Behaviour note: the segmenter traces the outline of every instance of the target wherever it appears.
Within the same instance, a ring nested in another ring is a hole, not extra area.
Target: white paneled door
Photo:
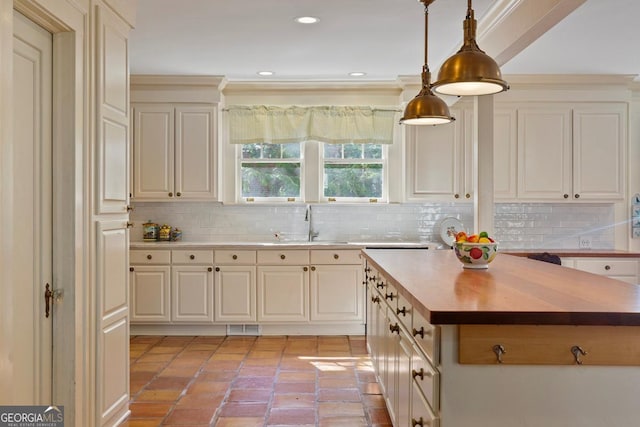
[[[51,131],[52,99],[52,35],[15,11],[14,19],[13,91],[14,147],[12,164],[14,181],[2,188],[12,192],[13,208],[13,235],[11,252],[15,295],[13,299],[15,305],[1,309],[13,310],[13,342],[9,345],[14,351],[12,361],[15,382],[11,385],[14,404],[49,404],[51,400],[52,356],[52,309],[45,317],[45,286],[53,287],[52,274],[52,135]]]

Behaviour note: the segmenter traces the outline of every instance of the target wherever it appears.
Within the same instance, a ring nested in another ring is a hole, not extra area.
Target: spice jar
[[[163,241],[170,241],[171,239],[171,226],[164,224],[160,229],[159,231],[158,240]]]
[[[158,233],[159,229],[157,223],[153,223],[150,219],[148,222],[143,224],[143,240],[146,241],[154,241],[158,239]]]

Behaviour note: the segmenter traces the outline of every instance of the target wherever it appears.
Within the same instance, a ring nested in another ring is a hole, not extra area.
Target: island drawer
[[[531,365],[599,365],[622,366],[640,366],[640,326],[585,326],[563,325],[459,325],[459,364],[498,364]]]
[[[151,265],[160,264],[170,264],[171,260],[171,250],[130,250],[130,264],[147,264]]]
[[[418,351],[414,349],[412,359],[412,376],[414,381],[434,412],[439,413],[439,372],[431,366]]]
[[[310,260],[312,264],[354,264],[359,265],[363,263],[360,257],[360,250],[330,250],[310,250]]]
[[[257,259],[256,251],[250,250],[215,250],[215,262],[222,264],[255,264]]]
[[[393,312],[396,316],[397,301],[398,297],[398,292],[395,287],[395,286],[390,283],[385,281],[382,276],[376,284],[384,284],[384,288],[380,288],[382,296],[384,300],[389,307]]]
[[[411,305],[406,298],[399,294],[398,293],[397,301],[397,305],[395,311],[398,318],[405,328],[410,331],[412,326],[412,313],[413,309]]]
[[[439,332],[439,328],[429,323],[421,314],[414,310],[413,315],[413,325],[411,332],[417,345],[425,354],[433,364],[436,367],[440,361],[440,350],[439,345],[440,339]]]
[[[411,419],[409,425],[428,427],[440,427],[439,419],[432,411],[419,389],[418,385],[413,381],[413,389],[411,394],[412,398],[411,405]]]
[[[213,264],[213,259],[214,259],[212,250],[172,250],[172,263],[177,264]]]
[[[257,253],[257,264],[278,265],[305,265],[309,264],[309,251],[305,250],[259,250]]]
[[[606,259],[577,259],[575,263],[576,269],[602,275],[611,276],[636,276],[638,273],[638,260]]]

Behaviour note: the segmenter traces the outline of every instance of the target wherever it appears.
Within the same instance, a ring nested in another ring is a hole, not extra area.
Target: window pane
[[[243,144],[242,147],[242,158],[247,159],[257,159],[261,158],[261,148],[262,144]]]
[[[263,158],[268,159],[278,159],[282,158],[281,148],[281,144],[264,144],[263,147]]]
[[[381,159],[382,157],[382,145],[380,144],[364,144],[364,158],[367,159]]]
[[[300,163],[242,163],[241,167],[242,181],[242,197],[300,197]]]
[[[323,143],[324,151],[324,158],[331,159],[341,159],[342,157],[342,153],[343,145],[341,144],[329,144],[325,143],[324,145]]]
[[[365,144],[344,144],[344,158],[347,159],[358,159],[362,158],[362,149],[364,145]]]
[[[285,159],[292,159],[290,158],[296,159],[300,158],[301,144],[299,143],[292,143],[288,144],[282,144],[282,158]]]
[[[380,164],[357,164],[351,165],[325,164],[324,173],[324,197],[382,197],[382,184],[383,166]]]

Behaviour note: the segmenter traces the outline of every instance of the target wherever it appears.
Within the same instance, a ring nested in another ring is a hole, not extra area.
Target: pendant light
[[[406,106],[403,117],[399,120],[401,124],[414,125],[435,125],[448,123],[456,119],[450,114],[447,104],[433,93],[431,89],[431,74],[428,67],[428,6],[436,0],[419,0],[424,3],[425,15],[425,48],[424,46],[425,58],[421,74],[422,84],[422,88],[418,94]]]
[[[500,70],[496,62],[478,47],[476,40],[476,30],[477,24],[472,7],[472,1],[468,0],[467,14],[463,24],[464,34],[464,40],[463,45],[458,52],[445,61],[439,70],[438,79],[433,85],[434,90],[438,93],[442,94],[462,96],[469,95],[484,95],[498,93],[509,89],[508,83],[502,79]]]

